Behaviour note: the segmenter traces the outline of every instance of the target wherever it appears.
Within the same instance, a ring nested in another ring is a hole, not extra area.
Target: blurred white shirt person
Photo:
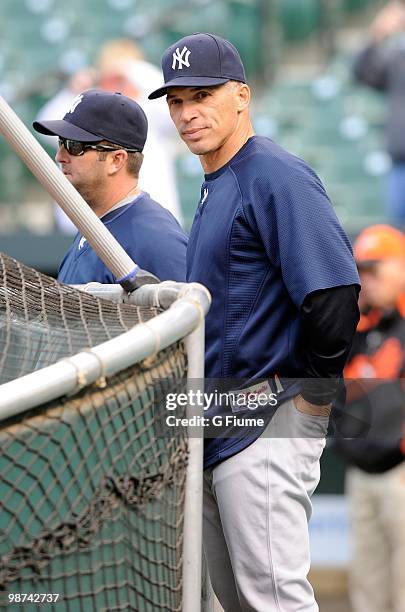
[[[145,147],[145,161],[142,167],[139,182],[142,189],[171,212],[178,221],[182,223],[181,207],[176,182],[175,168],[176,146],[174,139],[176,133],[167,111],[165,101],[155,105],[146,97],[150,89],[160,85],[161,77],[159,69],[143,59],[140,51],[133,42],[123,39],[106,43],[101,49],[97,63],[97,69],[85,68],[73,75],[67,85],[45,104],[40,110],[36,118],[37,121],[62,118],[70,107],[72,102],[78,93],[97,84],[101,88],[110,91],[118,91],[134,99],[141,105],[147,116],[149,126],[148,141]],[[55,209],[55,220],[57,228],[64,233],[76,233],[76,228],[58,205]],[[40,136],[51,146],[57,149],[57,138],[50,136]]]

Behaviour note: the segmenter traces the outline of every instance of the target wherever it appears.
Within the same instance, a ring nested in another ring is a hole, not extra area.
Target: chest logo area
[[[205,188],[203,194],[203,195],[200,202],[200,206],[204,206],[203,205],[207,199],[208,195],[208,188]]]
[[[182,70],[183,66],[190,67],[189,58],[191,52],[185,45],[180,53],[180,48],[176,48],[176,51],[171,55],[173,56],[172,69],[176,69],[177,64],[177,69]]]
[[[79,242],[78,246],[78,250],[81,250],[84,246],[86,242],[86,238],[83,236],[82,236]]]

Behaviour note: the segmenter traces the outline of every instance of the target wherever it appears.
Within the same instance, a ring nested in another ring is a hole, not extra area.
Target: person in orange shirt
[[[350,358],[344,372],[347,392],[347,401],[339,431],[346,438],[335,440],[335,446],[348,463],[346,485],[351,515],[352,539],[352,566],[350,576],[350,597],[354,612],[405,612],[405,580],[403,570],[405,566],[405,478],[404,445],[400,438],[404,431],[405,319],[405,238],[402,232],[387,225],[375,225],[362,231],[354,243],[354,253],[362,285],[360,306],[362,313],[354,341]]]

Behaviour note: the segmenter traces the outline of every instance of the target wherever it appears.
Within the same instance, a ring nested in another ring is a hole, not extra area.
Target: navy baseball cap
[[[184,37],[166,49],[162,57],[162,67],[164,79],[164,85],[151,93],[148,97],[152,99],[158,98],[166,94],[168,88],[178,86],[178,87],[219,85],[231,80],[246,82],[244,67],[238,51],[228,40],[209,33],[197,33]]]
[[[143,110],[134,100],[119,93],[115,93],[97,89],[89,89],[78,95],[72,103],[70,108],[61,120],[36,121],[32,124],[36,131],[47,135],[55,135],[62,138],[85,142],[98,142],[105,140],[128,149],[135,149],[141,153],[146,141],[148,125],[146,116]]]

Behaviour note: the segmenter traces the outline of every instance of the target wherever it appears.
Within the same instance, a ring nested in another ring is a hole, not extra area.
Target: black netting
[[[65,285],[32,269],[5,255],[0,253],[0,384],[56,362],[63,357],[70,356],[87,347],[93,347],[126,331],[138,323],[149,319],[159,313],[156,308],[142,308],[125,304],[116,304],[104,299],[97,299],[90,295]]]
[[[170,438],[156,435],[162,428],[163,404],[166,394],[185,391],[186,357],[182,343],[177,343],[150,360],[111,377],[103,389],[94,385],[73,396],[49,403],[0,423],[0,605],[2,610],[51,610],[75,612],[126,610],[144,612],[181,610],[183,521],[187,448],[187,431],[177,427]],[[129,306],[119,306],[70,289],[2,257],[3,284],[1,288],[2,324],[1,344],[8,351],[2,365],[7,372],[3,380],[39,367],[39,356],[43,351],[42,365],[85,346],[96,344],[125,330],[142,318],[149,318],[156,312]],[[41,596],[45,594],[60,594],[56,602],[41,602]],[[27,594],[25,602],[17,596],[11,604],[9,594]],[[20,344],[26,327],[30,346]],[[65,339],[52,345],[56,333]],[[39,600],[34,602],[28,594],[39,594]],[[19,354],[10,368],[10,357]]]

